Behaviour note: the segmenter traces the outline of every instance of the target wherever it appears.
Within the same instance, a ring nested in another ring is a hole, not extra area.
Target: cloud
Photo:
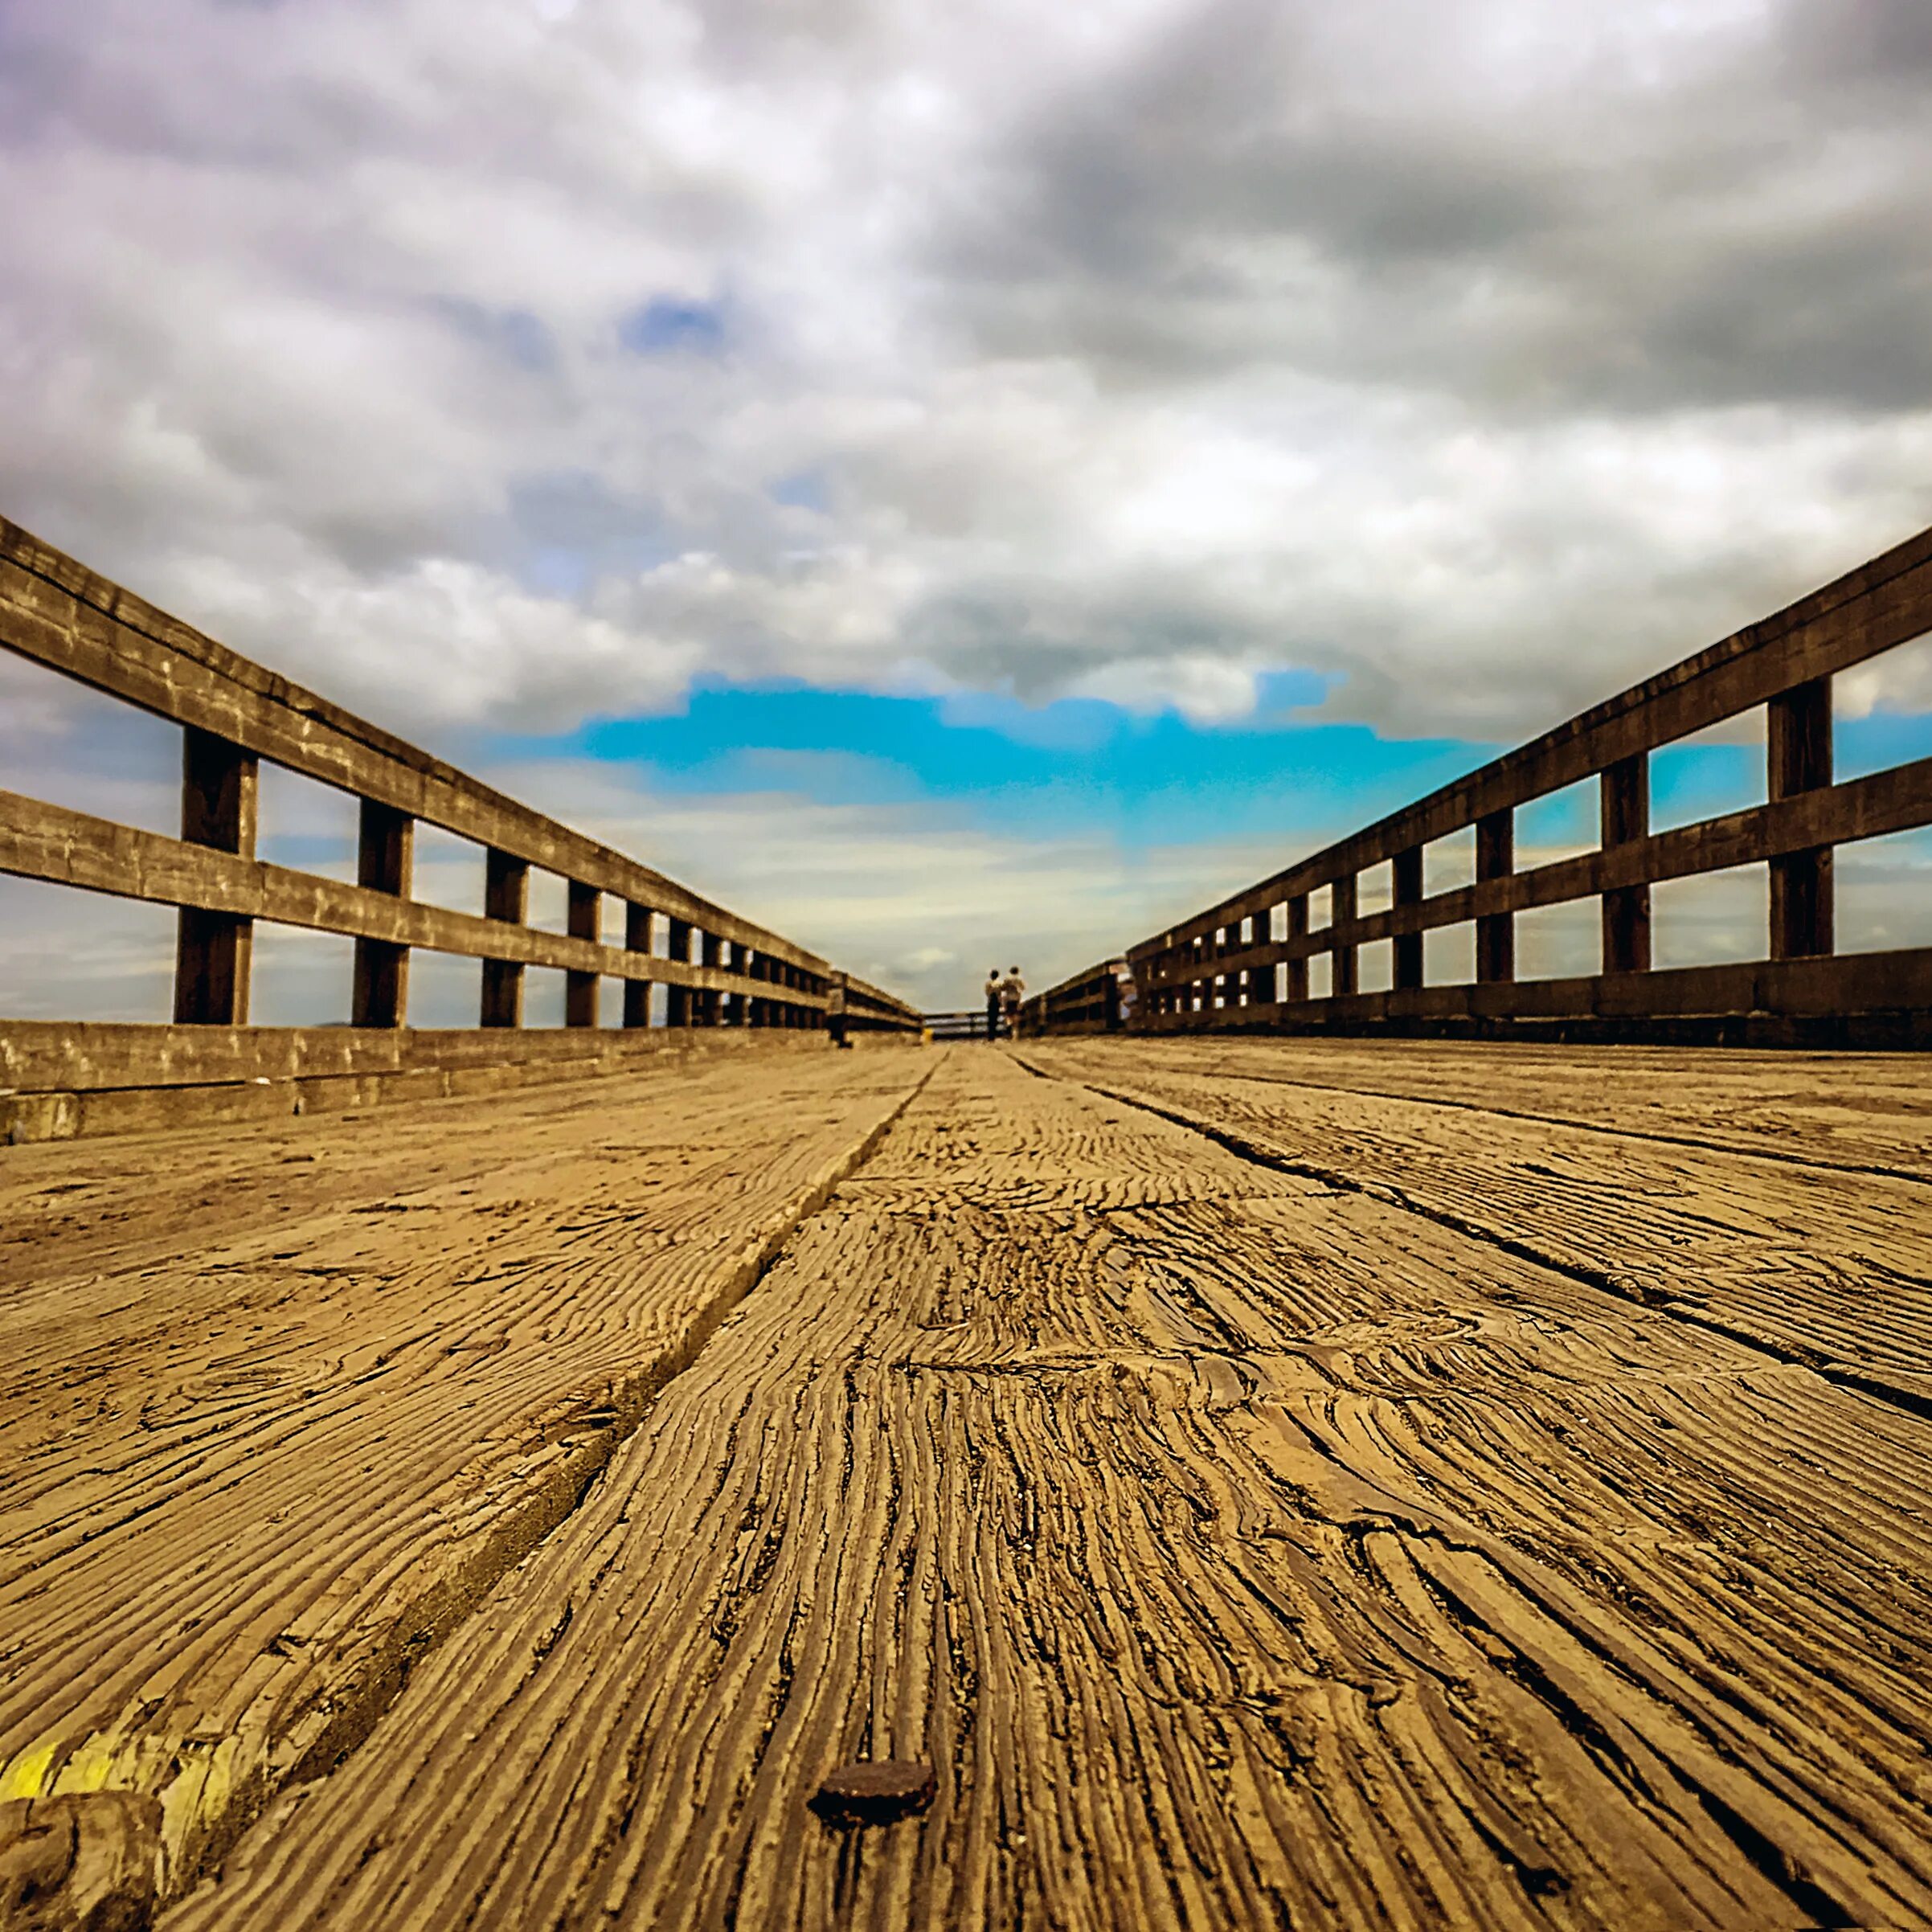
[[[355,0],[314,9],[184,0],[14,0],[0,15],[0,174],[13,228],[0,282],[1,509],[252,653],[403,729],[429,734],[669,705],[693,677],[791,677],[875,690],[1080,694],[1237,718],[1282,669],[1322,673],[1327,714],[1403,735],[1525,735],[1858,562],[1932,517],[1932,128],[1922,111],[1932,52],[1919,0],[1650,0],[1581,12],[1509,0],[1350,8],[1244,0],[1117,0],[1080,10],[837,0],[776,10],[713,0]]]

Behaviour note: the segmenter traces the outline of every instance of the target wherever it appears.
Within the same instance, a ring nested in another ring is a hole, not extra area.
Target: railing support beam
[[[1830,679],[1822,677],[1795,687],[1770,701],[1767,706],[1768,797],[1774,802],[1832,784],[1832,713]],[[1783,855],[1770,861],[1770,957],[1774,960],[1830,954],[1835,948],[1833,849],[1828,845]]]
[[[1307,957],[1299,957],[1286,962],[1283,997],[1288,1004],[1305,1001],[1308,996],[1308,970]],[[1306,938],[1308,930],[1308,901],[1307,894],[1299,894],[1287,900],[1284,939],[1291,943]]]
[[[179,911],[173,1015],[178,1023],[244,1026],[248,1021],[253,921],[244,915],[185,907]],[[184,729],[181,821],[183,840],[249,858],[254,854],[258,823],[258,763],[255,756],[210,731],[190,726]]]
[[[1332,950],[1331,996],[1337,997],[1353,996],[1358,989],[1357,949],[1353,943],[1335,946]],[[1353,925],[1357,919],[1357,876],[1349,873],[1331,882],[1331,926],[1333,930]]]
[[[1424,983],[1424,933],[1418,931],[1395,933],[1392,937],[1393,985],[1396,989],[1419,989]],[[1421,905],[1423,896],[1423,851],[1421,846],[1412,846],[1396,853],[1392,858],[1393,903],[1398,907]]]
[[[565,1025],[572,1028],[594,1028],[599,1022],[599,975],[570,968],[566,976]],[[601,894],[597,888],[572,880],[568,884],[567,930],[571,936],[596,942],[600,939]]]
[[[1507,983],[1515,979],[1514,915],[1507,911],[1480,917],[1476,922],[1476,977],[1480,983]],[[1484,816],[1476,823],[1476,877],[1479,882],[1509,877],[1514,873],[1514,808],[1507,808]]]
[[[357,1027],[399,1028],[406,1023],[409,948],[398,943],[358,936],[354,947],[351,1023]],[[358,834],[358,882],[362,886],[407,899],[411,892],[415,821],[407,814],[370,800],[361,802]]]
[[[1646,972],[1652,964],[1650,888],[1646,883],[1618,888],[1601,895],[1602,941],[1601,970],[1611,973]],[[1639,751],[1606,767],[1600,776],[1601,845],[1606,850],[1648,837],[1650,812],[1648,754]]]
[[[518,925],[525,924],[527,916],[528,862],[492,847],[486,853],[485,912],[487,918]],[[522,1025],[525,971],[522,962],[485,959],[482,969],[480,1025],[486,1028],[516,1028]]]
[[[651,980],[627,978],[624,985],[622,1023],[625,1029],[646,1028],[650,1023]],[[625,911],[625,948],[633,953],[650,954],[653,946],[653,913],[650,908],[628,901]]]

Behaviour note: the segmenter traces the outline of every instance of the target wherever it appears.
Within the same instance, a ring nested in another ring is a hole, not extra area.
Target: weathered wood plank
[[[776,1242],[878,1135],[924,1070],[917,1055],[735,1056],[690,1075],[392,1117],[381,1136],[330,1120],[136,1147],[14,1149],[0,1177],[0,1300],[9,1341],[0,1418],[0,1625],[8,1631],[8,1669],[0,1687],[0,1798],[114,1789],[158,1797],[174,1887],[287,1781],[326,1771],[478,1594],[569,1512],[665,1381],[757,1275]]]
[[[1893,1043],[1922,1045],[1932,1004],[1932,948],[1542,980],[1451,985],[1336,996],[1295,1004],[1262,1005],[1216,1017],[1218,1025],[1268,1027],[1378,1025],[1394,1019],[1428,1023],[1582,1020],[1636,1022],[1747,1016],[1825,1022],[1893,1015],[1909,1021],[1918,1037]],[[1144,1023],[1147,1031],[1168,1034],[1189,1027],[1186,1015],[1156,1013]]]
[[[231,1926],[737,1924],[1713,1927],[1914,1922],[1932,1909],[1922,1663],[1932,1648],[1927,1440],[1916,1420],[1390,1202],[1255,1167],[1179,1127],[966,1048],[678,1380],[586,1504],[424,1667],[350,1766],[293,1799],[229,1858],[223,1882],[171,1914],[167,1932]],[[833,1764],[867,1756],[931,1762],[939,1790],[930,1812],[854,1839],[820,1824],[805,1803]]]
[[[1512,1046],[1505,1053],[1477,1042],[1301,1038],[1290,1042],[1222,1038],[1149,1043],[1127,1064],[1148,1070],[1271,1083],[1335,1095],[1418,1102],[1423,1106],[1658,1140],[1932,1180],[1932,1062],[1920,1055],[1809,1054],[1801,1058],[1739,1050],[1712,1054],[1643,1046]]]
[[[1745,1160],[1732,1152],[1508,1118],[1472,1105],[1452,1111],[1361,1093],[1325,1092],[1268,1079],[1265,1054],[1197,1072],[1185,1050],[1074,1042],[1040,1050],[1042,1066],[1084,1079],[1224,1136],[1291,1169],[1390,1200],[1497,1247],[1526,1254],[1704,1332],[1721,1332],[1932,1418],[1932,1170],[1922,1145],[1903,1173],[1860,1173],[1806,1165],[1800,1144]],[[1238,1078],[1234,1064],[1265,1077]]]

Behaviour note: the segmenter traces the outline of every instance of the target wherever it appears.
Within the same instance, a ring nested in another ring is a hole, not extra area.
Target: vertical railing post
[[[1332,948],[1331,995],[1333,998],[1354,996],[1358,985],[1357,948],[1353,943],[1336,944]],[[1352,873],[1335,879],[1331,884],[1331,927],[1334,932],[1353,925],[1357,919],[1357,875]]]
[[[565,1024],[568,1028],[595,1028],[599,1023],[599,976],[595,972],[566,969]],[[570,936],[596,942],[600,939],[601,895],[598,889],[573,880],[568,882],[567,930]]]
[[[1306,956],[1290,959],[1284,966],[1283,999],[1291,1004],[1305,1001],[1308,996],[1308,964]],[[1287,900],[1284,939],[1290,943],[1306,939],[1308,932],[1308,897],[1304,893]]]
[[[1822,677],[1797,686],[1768,701],[1768,796],[1773,802],[1832,784],[1832,714],[1830,679]],[[1770,861],[1770,954],[1774,960],[1830,954],[1835,945],[1833,849],[1828,845],[1783,854]]]
[[[716,1027],[723,1024],[723,993],[713,989],[698,994],[694,1008],[694,1023]],[[702,935],[702,964],[715,970],[722,970],[726,942],[718,935],[707,931]]]
[[[1476,970],[1479,983],[1507,983],[1515,979],[1514,915],[1511,911],[1480,915],[1476,923]],[[1479,883],[1514,876],[1514,808],[1507,807],[1481,817],[1476,822],[1476,874]]]
[[[360,804],[357,882],[364,888],[406,899],[411,893],[414,821],[407,813],[366,798]],[[397,1028],[405,1025],[409,949],[399,943],[358,936],[354,943],[351,1024],[358,1027]]]
[[[521,927],[527,917],[528,862],[491,847],[486,852],[485,917]],[[483,962],[480,1023],[485,1028],[516,1028],[522,1025],[525,968],[521,961],[487,959]]]
[[[173,1014],[177,1023],[245,1025],[248,1018],[253,921],[245,915],[183,907],[179,910]],[[191,727],[185,727],[181,811],[182,838],[189,842],[251,858],[254,854],[258,821],[258,763],[253,754],[211,733]]]
[[[1392,984],[1396,989],[1418,989],[1424,984],[1424,932],[1418,931],[1395,932],[1392,940],[1393,965]],[[1393,904],[1397,907],[1421,905],[1423,897],[1423,849],[1419,845],[1397,852],[1392,859]]]
[[[1651,894],[1647,882],[1607,890],[1602,896],[1602,971],[1607,973],[1644,972],[1651,968]],[[1637,752],[1606,767],[1601,775],[1601,845],[1607,850],[1649,837],[1649,782],[1648,752]]]
[[[653,943],[653,913],[649,907],[626,902],[624,948],[632,953],[650,955]],[[648,1028],[652,983],[649,979],[627,978],[624,984],[622,1024],[625,1029]]]
[[[687,986],[671,985],[667,993],[666,1025],[678,1027],[691,1026],[702,994]],[[693,929],[690,923],[673,916],[668,921],[667,948],[669,959],[687,964],[692,963]]]

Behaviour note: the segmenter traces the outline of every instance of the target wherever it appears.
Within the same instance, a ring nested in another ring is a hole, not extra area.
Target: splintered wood
[[[9,1336],[2,1799],[117,1792],[159,1801],[158,1923],[169,1932],[262,1928],[775,1926],[1792,1927],[1932,1923],[1932,1085],[1925,1062],[1409,1046],[1103,1041],[738,1061],[553,1094],[202,1136],[16,1150],[0,1171]],[[826,1803],[846,1787],[909,1793],[894,1805]]]

